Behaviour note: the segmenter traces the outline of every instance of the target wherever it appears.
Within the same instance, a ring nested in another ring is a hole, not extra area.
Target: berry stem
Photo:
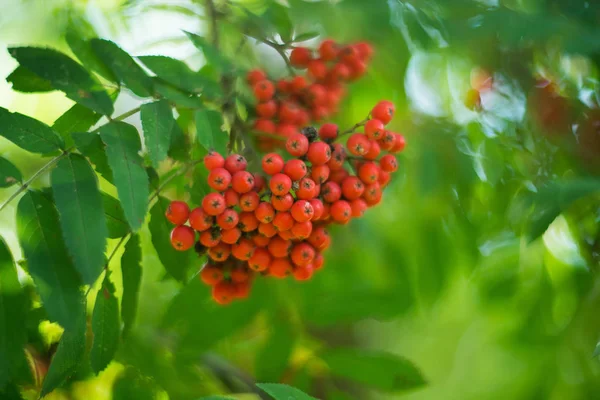
[[[363,126],[369,121],[370,117],[368,115],[365,119],[357,123],[350,128],[339,133],[338,138],[355,132],[356,129],[362,126]]]
[[[296,76],[296,73],[292,66],[288,56],[285,52],[286,46],[274,42],[270,40],[265,38],[256,37],[254,38],[274,49],[281,57],[285,63],[289,73],[292,76]]]

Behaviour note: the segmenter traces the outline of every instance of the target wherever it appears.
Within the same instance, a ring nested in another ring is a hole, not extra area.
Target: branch
[[[112,119],[112,121],[121,121],[136,113],[140,111],[141,107],[139,106],[126,112]]]
[[[289,72],[291,76],[296,76],[296,73],[292,66],[288,56],[285,54],[285,50],[286,46],[274,42],[267,39],[252,36],[256,39],[274,49],[281,57],[284,61]]]
[[[354,133],[356,129],[362,126],[363,126],[369,121],[370,117],[371,116],[367,116],[365,119],[357,123],[350,128],[346,130],[341,132],[338,136],[338,138],[342,137],[348,134]]]
[[[262,399],[271,399],[267,395],[256,387],[254,379],[243,371],[239,369],[222,358],[215,354],[207,353],[201,356],[201,363],[215,374],[231,392],[236,392],[240,390],[247,390]],[[244,388],[240,388],[238,382],[243,384]]]

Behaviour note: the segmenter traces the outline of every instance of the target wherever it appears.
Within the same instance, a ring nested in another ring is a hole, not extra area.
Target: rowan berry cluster
[[[201,280],[212,287],[212,296],[217,303],[224,304],[249,295],[253,279],[258,275],[277,278],[292,276],[297,280],[307,280],[324,265],[322,252],[329,247],[331,240],[326,227],[331,223],[346,224],[353,218],[360,217],[367,209],[381,202],[383,188],[390,182],[391,174],[399,168],[394,153],[402,151],[405,145],[404,137],[385,128],[394,115],[394,104],[383,100],[372,109],[369,119],[355,125],[364,128],[364,133],[351,132],[345,145],[335,141],[341,137],[337,125],[329,123],[322,125],[318,131],[311,126],[291,135],[285,141],[285,154],[271,153],[262,156],[260,173],[247,172],[248,163],[242,155],[234,154],[225,157],[215,152],[209,152],[203,160],[208,171],[208,185],[215,190],[204,197],[200,206],[191,210],[185,202],[173,200],[166,213],[168,220],[177,226],[171,231],[171,242],[175,249],[183,251],[193,248],[200,254],[208,253],[209,260],[199,274]],[[380,155],[384,149],[388,154]]]
[[[329,39],[323,41],[316,51],[303,47],[295,47],[290,54],[290,64],[296,68],[306,70],[306,76],[297,75],[289,79],[281,79],[276,82],[269,80],[263,71],[257,69],[249,72],[247,80],[253,89],[254,95],[258,103],[255,108],[257,118],[254,124],[255,131],[285,138],[300,132],[301,128],[324,119],[337,111],[337,107],[345,93],[345,83],[358,79],[366,72],[367,64],[373,53],[372,47],[364,42],[343,46]],[[277,139],[266,135],[257,137],[259,148],[265,152],[277,147]]]

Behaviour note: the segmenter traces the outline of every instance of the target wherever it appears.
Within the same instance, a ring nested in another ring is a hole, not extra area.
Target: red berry
[[[272,257],[268,250],[258,247],[260,248],[256,248],[252,256],[248,261],[248,264],[251,269],[258,272],[267,270],[270,265]]]
[[[283,231],[278,232],[278,236],[283,239],[286,240],[290,240],[294,239],[294,236],[292,232],[291,231],[291,227],[289,230]],[[293,229],[293,224],[292,227]]]
[[[331,171],[339,170],[343,168],[344,163],[346,159],[346,151],[342,144],[337,143],[333,145],[334,149],[331,158],[327,164]]]
[[[315,142],[310,144],[307,155],[308,160],[314,165],[324,165],[330,160],[331,156],[331,150],[330,145],[324,142]]]
[[[232,175],[236,172],[241,171],[246,169],[247,165],[247,160],[242,156],[238,154],[230,154],[225,160],[224,166]]]
[[[250,192],[254,187],[254,176],[250,172],[244,171],[239,171],[234,173],[231,181],[232,187],[236,192],[242,194]]]
[[[319,250],[322,250],[327,247],[330,241],[330,237],[328,231],[322,226],[313,228],[312,232],[307,241],[315,248]]]
[[[313,208],[314,212],[313,221],[319,220],[322,217],[324,209],[324,206],[321,200],[317,199],[311,199],[309,201]]]
[[[294,200],[293,196],[289,193],[286,194],[282,196],[272,196],[271,201],[273,208],[278,211],[285,211],[289,210],[292,206],[294,202]]]
[[[370,147],[370,143],[365,135],[359,133],[355,133],[348,139],[347,146],[348,150],[354,155],[358,156],[362,156],[369,152]]]
[[[214,247],[215,246],[220,243],[221,235],[220,231],[214,230],[206,230],[200,234],[199,240],[202,245],[208,248]]]
[[[274,134],[276,131],[276,125],[273,121],[266,119],[258,119],[254,124],[253,129],[259,132],[262,132],[270,134]]]
[[[271,100],[275,93],[275,87],[272,82],[266,79],[258,82],[254,85],[253,90],[255,96],[257,100],[261,102],[265,102]]]
[[[324,258],[322,254],[320,253],[316,253],[312,263],[313,268],[313,272],[318,270],[322,268],[324,263]]]
[[[270,153],[265,155],[262,159],[262,167],[263,171],[269,175],[274,175],[281,172],[284,166],[284,160],[279,154],[275,153]]]
[[[398,164],[396,158],[392,155],[389,154],[384,156],[380,159],[380,166],[383,171],[388,172],[394,172],[398,169]],[[370,182],[373,183],[375,182]]]
[[[225,230],[234,228],[238,224],[239,218],[238,214],[235,210],[231,209],[226,209],[221,214],[216,217],[217,223],[221,228]]]
[[[372,109],[371,114],[372,117],[379,120],[386,125],[392,120],[395,111],[395,107],[393,103],[389,101],[381,101]]]
[[[295,124],[298,126],[305,126],[309,124],[310,122],[311,115],[310,114],[306,109],[300,108],[298,111],[296,120]]]
[[[231,269],[230,276],[233,283],[240,284],[249,281],[251,276],[250,272],[246,266],[239,266]],[[232,248],[232,253],[235,258],[234,248],[236,248],[235,244]],[[236,250],[239,252],[244,251],[243,250]],[[244,255],[243,253],[239,253],[240,255]],[[253,247],[255,245],[252,243]],[[247,261],[246,259],[242,261]],[[236,258],[241,259],[237,257],[236,257]]]
[[[210,171],[208,178],[208,185],[213,189],[219,191],[225,191],[228,187],[231,182],[232,178],[231,174],[227,170],[223,168],[215,168]]]
[[[358,198],[351,201],[350,204],[352,212],[352,217],[359,217],[363,216],[364,213],[368,207],[368,206],[365,200],[361,198]]]
[[[312,84],[307,90],[305,94],[306,100],[309,104],[316,106],[321,106],[325,105],[327,98],[326,94],[327,94],[326,88],[319,84]]]
[[[278,80],[276,85],[278,91],[284,93],[288,93],[291,89],[291,83],[288,81],[284,79],[279,79],[281,80]]]
[[[349,62],[358,57],[358,53],[357,49],[352,46],[347,46],[343,48],[342,48],[339,53],[339,59],[345,62]]]
[[[319,54],[321,59],[325,61],[332,61],[336,59],[338,55],[339,49],[337,44],[334,40],[330,39],[326,39],[319,45]]]
[[[292,180],[287,174],[278,173],[273,176],[270,181],[269,184],[271,191],[274,195],[283,195],[288,194],[292,186]]]
[[[392,153],[397,153],[403,151],[405,147],[406,142],[404,136],[400,134],[393,134],[395,135],[395,139],[394,144],[391,149],[388,150]]]
[[[296,195],[298,199],[309,200],[313,198],[317,195],[317,191],[315,182],[309,178],[302,178],[299,183],[299,187],[296,191]]]
[[[323,185],[322,190],[322,195],[323,199],[327,202],[332,203],[340,199],[342,193],[339,185],[335,182],[329,181]]]
[[[274,215],[275,217],[275,212],[274,208],[270,203],[266,202],[261,202],[258,206],[255,211],[255,215],[260,222],[264,223],[268,223],[272,222]]]
[[[292,228],[294,223],[294,219],[291,214],[292,213],[286,212],[278,212],[275,216],[272,223],[275,228],[280,232],[286,231]]]
[[[351,74],[351,70],[346,64],[342,63],[336,63],[330,71],[328,77],[328,81],[333,83],[341,81],[345,81],[349,79]]]
[[[370,146],[369,151],[362,157],[368,160],[374,160],[378,157],[381,152],[381,148],[378,142],[374,140],[370,140]]]
[[[308,85],[308,84],[305,77],[298,75],[300,76],[295,76],[290,83],[291,89],[294,93],[299,93],[305,89]]]
[[[266,185],[266,181],[264,177],[258,173],[254,173],[253,175],[254,179],[254,185],[253,189],[258,193],[262,192],[264,189]]]
[[[257,104],[256,108],[256,112],[259,117],[264,118],[271,118],[275,116],[277,111],[277,103],[273,100],[269,100],[269,101],[262,103]]]
[[[291,209],[291,214],[294,219],[298,222],[304,222],[309,221],[313,218],[314,214],[314,210],[309,202],[305,200],[297,200],[293,205]]]
[[[297,47],[292,50],[290,57],[290,62],[294,67],[299,68],[306,68],[311,60],[312,56],[310,49],[303,47]]]
[[[307,173],[307,169],[306,165],[302,160],[296,159],[292,159],[287,161],[284,167],[284,174],[291,178],[292,181],[298,181],[304,177]]]
[[[359,42],[354,46],[358,53],[359,58],[364,61],[365,61],[370,59],[373,53],[373,49],[371,45],[369,43],[365,42]]]
[[[380,169],[378,165],[373,162],[366,162],[359,166],[358,174],[359,178],[366,184],[372,184],[377,182],[379,178],[379,173]]]
[[[307,239],[310,235],[312,231],[312,222],[310,221],[306,221],[304,222],[296,222],[292,228],[291,227],[291,232],[295,239],[298,240],[303,240]]]
[[[165,213],[166,218],[174,225],[183,225],[187,221],[190,214],[190,209],[188,205],[184,202],[180,201],[172,201],[169,205]]]
[[[352,210],[350,204],[346,201],[342,200],[338,200],[331,205],[330,213],[333,220],[337,222],[342,224],[347,223],[350,219],[352,215]]]
[[[239,223],[238,225],[243,232],[250,232],[255,230],[258,228],[259,222],[253,212],[241,212],[239,219]]]
[[[225,209],[225,199],[221,194],[217,193],[209,193],[203,198],[202,203],[202,207],[204,211],[209,215],[214,216],[221,214]]]
[[[396,136],[395,134],[389,131],[385,131],[383,136],[378,142],[381,148],[381,149],[389,151],[390,150],[395,146]]]
[[[385,171],[381,170],[379,173],[379,178],[378,182],[382,188],[388,185],[391,179],[391,174]]]
[[[234,285],[230,282],[224,280],[215,285],[212,290],[212,296],[215,301],[216,302],[221,305],[225,305],[232,302],[236,296],[236,290]]]
[[[210,264],[206,264],[199,274],[201,280],[206,284],[211,286],[215,285],[223,280],[223,273],[222,269]]]
[[[326,165],[316,165],[312,167],[311,176],[313,180],[319,184],[321,184],[327,181],[329,177],[330,173],[330,170],[329,166],[325,164]]]
[[[276,258],[273,259],[269,268],[269,272],[271,276],[281,279],[285,278],[291,274],[293,270],[293,268],[291,264],[287,258]]]
[[[297,266],[294,268],[292,273],[294,277],[297,281],[305,281],[310,280],[313,274],[313,268],[312,264],[309,264],[305,266]]]
[[[370,139],[376,140],[380,139],[383,135],[385,130],[385,125],[380,120],[376,119],[372,119],[366,122],[364,129],[366,136]]]
[[[276,130],[276,134],[285,138],[300,132],[297,126],[293,124],[287,123],[281,123],[277,126]]]
[[[339,130],[337,125],[332,123],[326,123],[321,126],[318,132],[320,138],[324,141],[332,141],[336,139],[339,133]]]
[[[239,194],[236,192],[231,188],[230,188],[225,191],[223,195],[225,200],[226,207],[234,207],[238,205],[239,203]]]
[[[268,238],[270,238],[274,236],[278,233],[276,228],[274,227],[272,223],[260,223],[258,229],[259,233],[263,235]]]
[[[364,184],[355,176],[350,176],[346,178],[342,181],[341,189],[343,196],[348,200],[353,200],[361,197],[364,191]]]
[[[191,228],[185,225],[181,225],[174,228],[171,232],[170,238],[172,246],[179,251],[185,251],[189,249],[194,245],[195,241],[195,231]]]
[[[255,244],[259,247],[266,247],[270,241],[270,238],[260,233],[260,225],[262,225],[263,224],[259,224],[259,233],[253,236],[252,239]],[[277,233],[276,231],[275,234]]]
[[[361,60],[357,58],[355,58],[350,60],[345,62],[345,63],[348,67],[350,71],[349,80],[353,81],[359,78],[365,74],[367,69],[367,67],[365,63]]]
[[[319,60],[313,60],[308,63],[308,72],[311,77],[316,80],[321,80],[325,78],[327,74],[327,67],[325,63],[323,61]]]
[[[256,249],[256,245],[251,240],[247,239],[242,239],[236,244],[232,245],[231,251],[234,257],[242,261],[248,261],[251,257]],[[233,275],[233,270],[232,273],[232,278],[234,278]]]
[[[258,206],[260,202],[260,198],[258,194],[254,191],[250,191],[250,192],[243,194],[240,198],[239,204],[242,211],[249,212],[255,211]]]
[[[324,106],[315,106],[312,110],[312,116],[314,120],[319,121],[320,121],[326,118],[329,114],[329,110]]]
[[[214,151],[210,151],[204,158],[204,164],[208,170],[212,170],[216,168],[222,168],[224,165],[224,160],[223,156],[218,153]]]
[[[349,176],[349,174],[347,170],[342,168],[343,169],[339,169],[331,171],[330,174],[329,181],[334,182],[338,184],[342,184],[341,183],[345,178]]]
[[[207,252],[209,257],[218,262],[222,262],[228,259],[231,253],[231,245],[221,242],[214,246],[209,248]]]
[[[380,201],[382,196],[381,188],[378,182],[365,186],[365,192],[363,193],[363,197],[369,206],[377,205]]]
[[[313,261],[315,254],[315,249],[309,244],[305,242],[297,243],[293,248],[291,252],[290,257],[295,265],[300,266],[304,266],[308,265]]]
[[[291,249],[292,243],[290,240],[285,240],[277,236],[272,238],[268,246],[268,250],[273,257],[286,257]]]
[[[287,138],[286,144],[286,148],[289,154],[293,156],[298,157],[303,156],[308,151],[309,147],[309,143],[308,139],[304,134],[299,133],[291,136]]]
[[[285,123],[294,124],[298,118],[298,114],[300,109],[296,103],[289,101],[284,101],[280,106],[278,116],[281,123]]]
[[[266,79],[267,77],[263,70],[258,69],[254,69],[250,71],[249,71],[247,75],[247,82],[252,86],[261,81]]]
[[[210,216],[204,211],[202,207],[198,207],[191,211],[189,218],[190,226],[195,230],[201,232],[211,228],[214,222],[214,217]]]
[[[235,227],[235,228],[224,230],[221,233],[221,241],[223,242],[231,245],[236,243],[240,238],[242,234],[241,230],[239,228]]]

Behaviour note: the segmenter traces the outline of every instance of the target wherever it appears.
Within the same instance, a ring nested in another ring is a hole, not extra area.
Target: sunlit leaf
[[[93,341],[90,353],[90,361],[92,369],[96,373],[103,371],[108,365],[115,355],[119,343],[120,331],[119,307],[117,298],[115,296],[115,289],[113,284],[109,278],[108,272],[97,295],[92,316],[92,323]]]
[[[299,34],[295,36],[294,37],[293,42],[301,42],[310,40],[315,38],[319,36],[320,35],[319,32],[307,32],[305,33]]]
[[[79,30],[74,29],[74,27],[69,27],[66,32],[65,37],[67,43],[74,54],[81,62],[85,66],[89,69],[96,72],[111,82],[118,83],[119,81],[113,72],[108,67],[98,56],[92,48],[91,42],[84,33]]]
[[[171,134],[175,120],[170,106],[167,101],[162,100],[142,105],[140,113],[144,135],[145,144],[151,160],[154,167],[158,167],[160,162],[166,158],[171,140]]]
[[[124,325],[123,330],[123,336],[126,336],[134,323],[136,317],[138,304],[138,299],[142,273],[141,264],[141,256],[140,239],[138,235],[133,235],[128,241],[121,259],[121,266],[123,287],[123,291],[121,309],[121,317]]]
[[[181,107],[196,108],[203,107],[203,100],[195,94],[188,93],[176,87],[162,81],[154,79],[153,81],[155,90],[160,96]]]
[[[9,187],[17,183],[22,181],[22,175],[18,168],[8,160],[0,156],[0,188],[4,188]]]
[[[190,32],[184,31],[184,32],[192,42],[198,49],[202,51],[207,61],[207,63],[223,71],[230,71],[234,68],[232,62],[225,57],[213,46],[203,37]]]
[[[52,49],[31,47],[15,47],[9,49],[9,53],[23,66],[41,78],[50,82],[54,88],[63,91],[71,99],[101,114],[110,115],[113,111],[113,103],[98,81],[93,78],[82,66],[64,54]]]
[[[95,282],[102,270],[104,263],[104,256],[107,234],[106,221],[96,175],[92,168],[84,157],[75,154],[71,154],[61,160],[53,170],[51,176],[51,183],[56,206],[59,212],[62,230],[68,250],[72,257],[76,268],[81,275],[84,283],[91,284]]]
[[[143,223],[145,218],[149,193],[148,177],[143,166],[143,161],[139,153],[141,146],[139,135],[134,126],[119,121],[115,121],[100,128],[100,135],[106,146],[106,155],[113,174],[114,180],[125,215],[133,231],[137,231]]]
[[[14,143],[25,150],[35,153],[50,153],[64,148],[64,142],[58,134],[44,123],[19,113],[10,113],[7,109],[0,107],[0,135]]]

